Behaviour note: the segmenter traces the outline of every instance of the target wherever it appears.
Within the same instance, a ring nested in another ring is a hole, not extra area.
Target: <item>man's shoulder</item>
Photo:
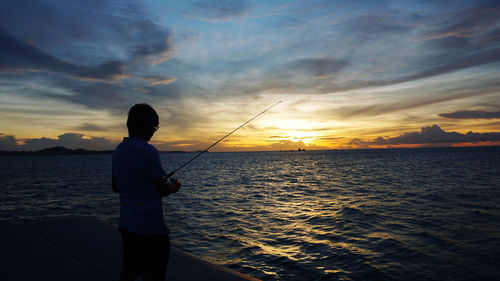
[[[156,148],[152,145],[145,141],[141,141],[143,142],[136,142],[135,145],[135,149],[139,150],[142,154],[143,153],[149,157],[153,157],[159,154]]]
[[[115,149],[113,152],[113,155],[120,154],[126,154],[131,153],[135,154],[138,153],[151,155],[158,154],[158,152],[154,146],[150,144],[145,141],[134,140],[130,140],[126,139],[126,140],[122,141]]]
[[[143,149],[148,151],[150,153],[154,154],[158,154],[158,152],[156,148],[152,145],[147,142],[144,142],[142,145],[142,147]]]

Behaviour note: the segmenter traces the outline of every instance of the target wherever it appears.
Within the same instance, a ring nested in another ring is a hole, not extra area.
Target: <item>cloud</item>
[[[207,85],[203,85],[204,90],[199,92],[204,94],[211,93],[215,95],[230,96],[246,96],[259,95],[263,92],[269,92],[293,94],[302,94],[306,91],[309,93],[324,93],[332,88],[332,78],[351,64],[348,60],[324,57],[306,57],[298,59],[287,59],[274,64],[260,65],[263,61],[234,60],[224,63],[223,67],[218,68],[214,73],[222,73],[225,80],[221,83]],[[262,71],[255,72],[251,72],[254,68],[258,68]],[[192,71],[196,73],[197,69]]]
[[[49,71],[67,72],[71,75],[87,77],[96,70],[92,68],[86,70],[83,65],[97,65],[110,71],[109,67],[114,66],[114,70],[119,70],[117,65],[122,66],[129,63],[156,64],[162,62],[172,57],[175,51],[172,40],[173,36],[168,28],[156,23],[154,18],[145,12],[145,8],[137,1],[90,0],[80,3],[73,3],[69,1],[45,1],[20,0],[16,1],[3,1],[0,5],[0,24],[6,33],[10,34],[10,38],[2,35],[2,41],[6,40],[14,50],[20,49],[10,60],[14,64],[18,59],[22,63],[34,58],[38,64],[31,67],[49,66]]]
[[[287,67],[290,71],[304,72],[304,71],[312,74],[312,76],[318,79],[323,79],[334,74],[338,72],[349,64],[349,62],[345,60],[328,58],[307,58],[305,59],[301,59],[290,62]]]
[[[50,147],[61,146],[71,149],[76,149],[81,148],[89,150],[110,150],[116,148],[116,143],[103,137],[92,137],[94,136],[86,137],[85,135],[77,133],[64,133],[66,134],[59,135],[57,139],[45,138],[17,139],[11,135],[0,135],[0,150],[9,151],[35,151]]]
[[[161,27],[161,26],[148,20],[141,20],[143,21],[135,22],[130,26],[131,41],[135,43],[130,48],[129,53],[132,61],[137,62],[145,62],[153,64],[159,64],[173,57],[175,52],[173,46],[173,40],[169,30]]]
[[[108,131],[109,129],[103,126],[98,125],[90,123],[84,123],[80,125],[76,127],[75,126],[75,130],[84,131],[90,131],[101,132]]]
[[[411,31],[413,28],[407,21],[403,21],[400,17],[404,14],[399,11],[393,10],[386,8],[384,12],[376,12],[351,18],[348,23],[352,33],[353,31],[360,41],[372,40],[380,36],[380,34],[399,34]],[[412,15],[404,15],[408,17]]]
[[[201,1],[191,2],[191,8],[189,12],[185,14],[186,17],[210,21],[228,21],[244,15],[247,11],[249,7],[248,1],[244,0],[220,0],[216,1]]]
[[[429,96],[427,91],[418,98],[400,100],[396,99],[396,101],[369,105],[355,105],[342,107],[334,109],[334,116],[345,118],[368,116],[377,116],[399,111],[412,109],[435,104],[463,99],[477,96],[488,95],[498,91],[495,89],[475,89],[475,91],[463,91],[465,92],[455,90],[456,94],[450,95],[446,94],[448,89],[439,89],[436,88],[430,91],[433,95]],[[328,111],[323,113],[328,114]]]
[[[435,57],[430,57],[426,59],[429,63],[427,68],[420,71],[420,72],[392,80],[385,80],[371,83],[369,81],[368,85],[387,85],[416,80],[424,78],[436,76],[458,70],[482,65],[500,61],[500,47],[494,47],[490,48],[486,48],[482,50],[475,50],[478,52],[470,53],[463,51],[456,56],[441,54]]]
[[[119,61],[111,61],[94,66],[87,66],[73,63],[61,60],[49,54],[44,52],[29,44],[13,37],[4,29],[0,25],[0,48],[2,51],[0,54],[0,71],[10,71],[14,70],[27,71],[25,70],[38,71],[45,70],[53,72],[65,74],[77,78],[95,80],[112,80],[125,78],[123,67],[123,63]]]
[[[316,139],[320,140],[337,140],[345,138],[343,137],[321,137]]]
[[[189,139],[170,141],[162,141],[154,138],[151,142],[159,151],[195,151],[205,149],[212,144],[207,142],[202,141]],[[213,150],[217,150],[217,146]]]
[[[465,111],[458,111],[447,113],[442,113],[438,115],[445,118],[454,119],[495,119],[500,118],[500,111],[493,111],[495,112],[487,111],[469,111],[463,110]]]
[[[482,133],[474,133],[470,131],[466,134],[462,134],[457,132],[447,132],[443,130],[437,125],[435,125],[428,127],[423,127],[420,132],[415,132],[405,133],[397,137],[389,138],[378,137],[377,139],[367,144],[386,145],[417,144],[441,144],[464,143],[473,143],[491,141],[500,141],[500,132]]]
[[[371,4],[362,4],[358,13],[349,13],[335,24],[335,31],[318,28],[322,18],[312,19],[299,13],[292,16],[300,19],[304,31],[280,34],[270,27],[267,18],[264,26],[273,42],[260,41],[267,38],[258,36],[249,47],[248,56],[245,47],[238,47],[237,53],[221,48],[227,56],[214,62],[210,57],[193,62],[172,59],[176,51],[173,41],[173,33],[146,14],[140,4],[127,8],[135,2],[124,1],[123,8],[115,17],[116,1],[85,1],[84,8],[100,7],[92,12],[67,6],[68,2],[36,2],[39,10],[54,19],[54,24],[44,23],[42,16],[35,15],[29,25],[18,20],[7,19],[9,30],[24,42],[29,40],[31,45],[61,61],[68,62],[88,61],[73,54],[87,55],[99,66],[103,59],[118,62],[131,78],[138,74],[145,85],[138,85],[137,79],[132,88],[148,93],[143,96],[177,96],[181,92],[196,96],[256,96],[265,91],[269,92],[293,94],[323,94],[367,87],[390,85],[434,76],[469,67],[493,62],[500,59],[498,49],[491,40],[476,44],[477,52],[472,52],[467,48],[462,48],[463,53],[451,52],[435,44],[417,43],[412,35],[418,35],[428,41],[436,41],[428,36],[447,31],[443,28],[428,26],[442,21],[444,26],[451,30],[458,20],[446,13],[421,16],[406,11],[394,10],[384,6],[373,11]],[[63,88],[70,93],[77,93],[76,97],[55,95],[51,96],[95,108],[104,105],[106,101],[113,108],[122,101],[134,100],[130,91],[124,87],[106,87],[109,91],[99,90],[100,82],[93,86],[67,85]],[[214,21],[221,21],[243,16],[252,8],[247,1],[195,1],[190,4],[193,8],[189,16]],[[3,4],[15,7],[19,18],[27,17],[32,8],[23,0],[19,0],[22,4]],[[404,67],[391,72],[369,73],[367,69],[394,69],[388,65],[399,59]],[[317,8],[319,12],[333,12],[338,4],[326,4],[326,8]],[[138,64],[154,64],[164,63],[150,72]],[[58,43],[59,52],[53,52],[48,37]],[[156,75],[154,71],[165,73],[165,69],[170,73],[175,73],[175,77]],[[237,41],[247,41],[249,34],[242,32]],[[43,26],[38,35],[32,26]],[[210,37],[213,33],[203,33],[201,37]],[[269,52],[261,50],[272,44]],[[259,69],[258,74],[249,74],[254,69]],[[190,49],[188,45],[185,49],[179,49],[180,53]],[[117,98],[118,103],[111,103],[113,97]],[[82,52],[81,45],[89,49]],[[276,18],[289,19],[288,15]],[[26,6],[28,11],[24,11],[20,6]],[[474,11],[480,8],[470,7]],[[149,75],[144,76],[145,69]]]
[[[339,83],[325,85],[323,92],[336,92],[371,87],[388,86],[437,76],[460,70],[492,63],[500,61],[500,47],[493,47],[491,48],[479,49],[475,52],[470,54],[465,51],[454,56],[444,53],[435,56],[427,57],[423,54],[419,59],[426,62],[425,64],[419,63],[414,63],[410,61],[409,65],[414,65],[415,70],[410,70],[414,73],[404,75],[407,70],[402,69],[400,73],[394,73],[394,78],[387,79],[383,78],[378,78],[376,75],[371,79],[362,80],[358,79],[348,79]]]
[[[365,4],[359,6],[361,15],[352,17],[338,22],[335,26],[335,31],[344,33],[342,37],[332,36],[326,31],[320,30],[313,24],[305,25],[305,29],[297,39],[294,49],[310,49],[312,44],[316,50],[322,48],[325,53],[328,49],[335,50],[335,58],[349,62],[349,68],[341,70],[342,80],[336,82],[333,75],[317,75],[314,83],[307,82],[313,91],[320,94],[370,87],[385,86],[428,78],[460,70],[492,63],[500,61],[499,33],[500,9],[497,1],[477,1],[460,6],[451,8],[447,6],[429,13],[418,14],[414,11],[406,11],[399,9],[391,9],[389,3],[365,14],[363,9],[371,5]],[[281,52],[286,53],[294,50],[287,48]],[[380,70],[370,72],[373,68]]]
[[[38,93],[44,96],[50,98],[77,104],[83,105],[89,108],[96,109],[107,109],[112,110],[122,108],[128,108],[133,101],[132,96],[133,91],[125,87],[121,84],[95,83],[75,83],[74,81],[63,79],[53,79],[52,83],[60,88],[64,89],[64,92],[48,92]]]
[[[500,61],[500,48],[498,44],[499,38],[495,39],[495,35],[499,33],[500,15],[500,6],[497,1],[474,1],[471,6],[470,2],[465,6],[456,5],[459,8],[448,9],[426,16],[421,16],[419,21],[424,24],[414,30],[423,44],[419,47],[421,51],[419,55],[410,60],[411,64],[417,70],[414,74],[405,75],[393,80],[380,81],[379,83],[388,84],[415,80],[434,76],[458,70]],[[423,60],[425,64],[419,63]]]
[[[9,135],[5,135],[1,133],[0,134],[0,150],[5,151],[10,151],[17,150],[18,146],[17,142],[14,136]]]
[[[307,145],[302,141],[292,142],[294,141],[288,140],[281,140],[278,142],[274,142],[269,145],[268,145],[266,150],[297,150],[298,148],[305,149],[305,148],[314,149],[314,148],[318,149],[321,148],[314,145],[309,146]]]
[[[426,33],[425,38],[436,41],[433,42],[445,48],[457,48],[469,47],[475,44],[481,44],[486,40],[491,40],[492,35],[496,34],[500,29],[496,23],[500,22],[500,6],[497,1],[491,1],[475,1],[474,6],[460,9],[454,12],[444,14],[435,18],[435,23]]]
[[[171,77],[167,76],[166,77],[160,76],[145,76],[147,77],[143,77],[143,79],[147,84],[152,85],[167,85],[176,81],[177,80],[175,77]]]
[[[492,39],[486,40],[482,37],[468,38],[470,44],[449,43],[457,47],[453,50],[437,43],[437,39],[429,38],[431,34],[451,32],[459,25],[467,24],[459,22],[461,18],[469,17],[468,24],[472,24],[478,29],[488,30],[488,39],[498,33],[489,24],[497,25],[496,13],[492,2],[482,4],[468,3],[463,10],[446,9],[423,15],[383,7],[366,14],[361,10],[359,16],[346,15],[346,20],[339,21],[335,26],[335,32],[320,29],[313,20],[301,24],[302,30],[292,32],[291,36],[282,35],[278,32],[273,34],[274,42],[282,42],[282,44],[273,44],[274,48],[252,61],[231,62],[217,70],[221,73],[226,73],[231,87],[220,88],[216,85],[206,90],[221,93],[248,95],[257,95],[265,91],[279,93],[296,94],[320,94],[340,92],[356,89],[385,86],[429,78],[461,70],[493,63],[500,61],[500,45]],[[487,13],[485,19],[473,23],[474,19],[481,16],[481,11],[491,6],[492,11]],[[245,67],[259,70],[258,74],[247,75]],[[322,55],[307,57],[311,49]],[[325,9],[334,9],[330,6]]]
[[[347,146],[343,147],[344,148],[348,149],[351,148],[366,149],[370,148],[370,143],[366,142],[359,138],[354,138],[349,142]]]
[[[177,95],[181,90],[179,85],[172,86],[168,85],[174,78],[154,74],[160,69],[158,64],[166,62],[174,56],[173,34],[150,14],[146,10],[142,3],[135,1],[91,0],[82,2],[62,1],[19,0],[19,1],[0,1],[0,78],[11,81],[10,77],[16,76],[14,83],[23,97],[48,98],[85,106],[94,109],[102,109],[121,114],[123,110],[138,102],[158,102]],[[149,74],[149,82],[141,79],[145,73]]]

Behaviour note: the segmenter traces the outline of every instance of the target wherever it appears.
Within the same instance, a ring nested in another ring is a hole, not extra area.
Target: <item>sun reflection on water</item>
[[[182,191],[165,199],[165,214],[173,245],[202,258],[266,280],[439,280],[494,280],[500,273],[494,261],[498,254],[496,243],[500,238],[500,211],[498,207],[500,181],[498,163],[500,159],[498,148],[450,149],[279,152],[265,153],[209,153],[175,175],[183,181]],[[117,222],[119,200],[109,189],[109,154],[75,156],[19,157],[0,162],[1,188],[0,218],[31,219],[72,215],[94,215],[111,224]],[[185,162],[192,154],[162,154],[165,167],[170,170]]]

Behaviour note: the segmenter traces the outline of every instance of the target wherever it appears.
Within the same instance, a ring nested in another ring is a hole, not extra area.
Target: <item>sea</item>
[[[183,182],[180,192],[163,199],[165,220],[171,230],[171,238],[173,246],[204,259],[265,280],[500,280],[500,147],[476,147],[472,148],[447,148],[258,152],[213,152],[202,155],[174,176]],[[119,214],[119,198],[111,189],[111,154],[87,155],[0,156],[0,220],[33,220],[71,216],[92,216],[110,225],[117,226]],[[192,153],[161,153],[161,160],[166,170],[170,172],[196,154]]]

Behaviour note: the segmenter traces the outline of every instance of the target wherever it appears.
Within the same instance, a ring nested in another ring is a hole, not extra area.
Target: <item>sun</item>
[[[316,138],[312,136],[312,133],[308,132],[296,131],[292,131],[294,132],[289,132],[289,136],[288,139],[293,142],[298,142],[302,141],[303,143],[307,145],[313,141]]]

